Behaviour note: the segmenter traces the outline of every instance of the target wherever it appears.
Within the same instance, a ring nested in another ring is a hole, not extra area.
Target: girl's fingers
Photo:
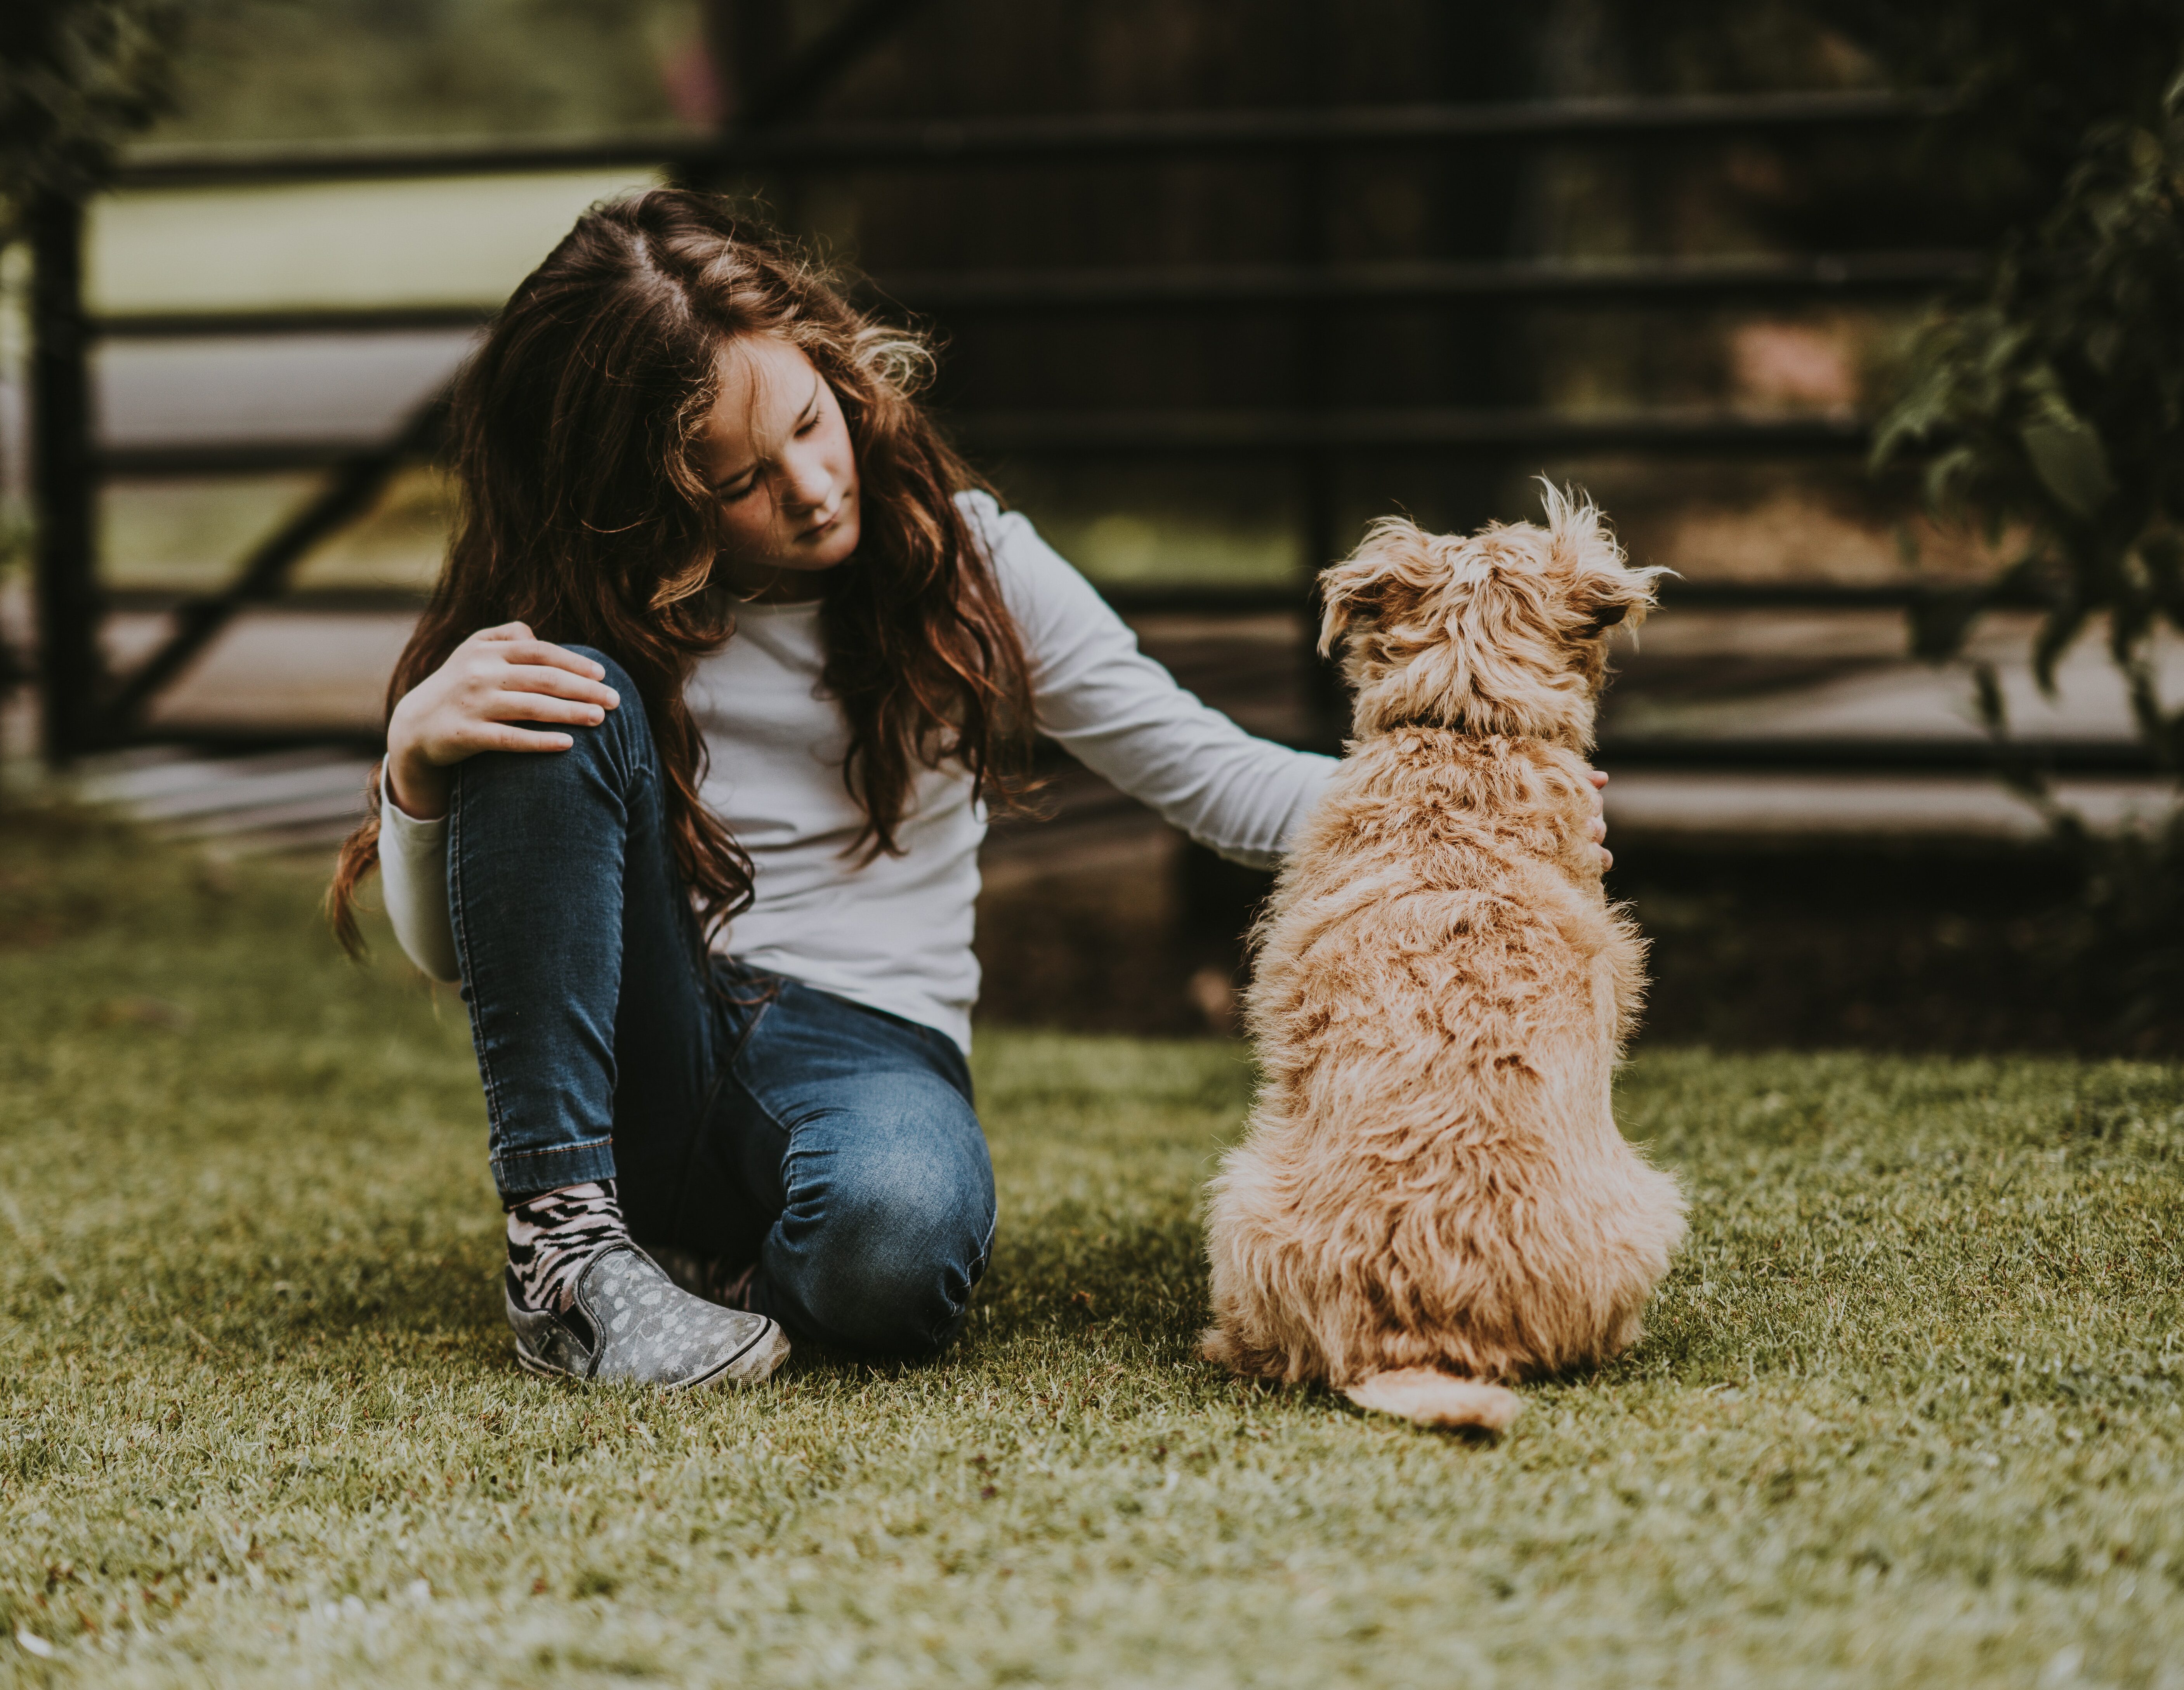
[[[466,754],[490,750],[528,752],[534,751],[562,751],[572,748],[575,740],[566,733],[525,730],[507,724],[490,723],[482,725],[464,738],[463,747]]]
[[[1596,790],[1602,789],[1608,784],[1610,778],[1607,772],[1596,768],[1588,770],[1588,778]]]
[[[481,700],[476,711],[477,718],[491,722],[538,721],[594,726],[604,719],[605,706],[584,700],[566,699],[545,694],[516,690],[506,690],[493,693]]]
[[[478,631],[470,638],[475,642],[498,642],[513,640],[528,640],[532,638],[531,627],[521,622],[512,622]]]
[[[595,680],[602,678],[605,672],[598,662],[549,642],[539,641],[530,637],[527,628],[521,636],[506,642],[492,655],[504,662],[543,666],[564,670]]]
[[[531,665],[510,665],[493,680],[500,689],[549,695],[582,700],[610,709],[619,705],[619,694],[604,683],[561,669]]]

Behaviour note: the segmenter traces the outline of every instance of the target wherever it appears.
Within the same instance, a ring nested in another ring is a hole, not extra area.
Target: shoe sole
[[[756,1386],[768,1380],[790,1353],[790,1344],[779,1324],[768,1320],[765,1330],[749,1344],[706,1375],[659,1387],[669,1392],[696,1390],[725,1382]],[[582,1375],[539,1362],[526,1352],[519,1341],[515,1351],[521,1369],[541,1378],[592,1382]]]

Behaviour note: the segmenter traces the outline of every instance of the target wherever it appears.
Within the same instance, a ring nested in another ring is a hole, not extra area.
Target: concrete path
[[[1620,740],[1785,739],[1913,740],[1965,744],[1986,741],[1970,664],[1930,665],[1904,660],[1903,622],[1892,615],[1841,617],[1801,614],[1670,612],[1643,633],[1644,644],[1630,657],[1608,701],[1608,735]],[[2014,615],[1997,618],[1973,642],[1967,657],[1990,661],[1997,670],[2011,734],[2025,741],[2131,741],[2137,735],[2124,679],[2098,638],[2081,639],[2058,664],[2052,694],[2039,687],[2027,659],[2036,620]],[[2159,687],[2166,700],[2184,699],[2184,641],[2170,639],[2158,648]]]
[[[164,731],[245,735],[254,732],[370,738],[382,730],[384,689],[415,622],[414,613],[398,611],[327,612],[278,605],[240,615],[155,705],[151,724]],[[157,612],[127,612],[109,617],[104,638],[109,663],[122,672],[151,651],[170,632],[170,618]]]
[[[89,760],[75,775],[76,794],[87,802],[116,806],[160,832],[179,838],[219,841],[230,850],[331,850],[365,814],[365,789],[373,760],[353,751],[315,748],[239,756],[198,755],[171,747],[154,747]]]
[[[2035,843],[2049,831],[2041,812],[1992,778],[1977,774],[1864,775],[1669,772],[1635,768],[1613,775],[1607,795],[1612,845],[1736,840],[1756,844],[1992,841]],[[2174,784],[2150,776],[2143,778],[2067,778],[2056,783],[2056,800],[2096,829],[2106,831],[2159,822],[2178,801]]]

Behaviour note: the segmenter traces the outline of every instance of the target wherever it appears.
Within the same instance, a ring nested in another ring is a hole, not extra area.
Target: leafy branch
[[[103,182],[120,144],[169,109],[170,65],[187,16],[184,0],[13,0],[0,8],[0,245],[16,237],[29,204],[42,195],[83,196]]]
[[[1925,605],[1914,630],[1916,650],[1934,659],[1958,654],[1979,616],[2031,594],[2047,607],[2031,654],[2039,684],[2052,690],[2058,659],[2094,619],[2107,618],[2109,651],[2126,678],[2140,733],[2166,768],[2184,769],[2184,712],[2164,706],[2156,683],[2153,646],[2161,625],[2184,631],[2184,71],[2179,71],[2150,123],[2114,119],[2092,127],[2053,210],[2005,248],[1984,299],[1938,315],[1916,342],[1903,390],[1877,433],[1875,463],[1918,466],[1936,513],[1983,524],[1992,541],[2022,533],[2022,552],[1983,588]],[[2000,694],[1984,689],[1997,726]]]

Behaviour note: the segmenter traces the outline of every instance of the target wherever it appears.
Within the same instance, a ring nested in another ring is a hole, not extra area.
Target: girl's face
[[[836,396],[802,349],[773,336],[750,334],[724,346],[719,358],[720,392],[697,437],[696,460],[720,504],[724,538],[716,574],[731,587],[759,598],[788,600],[816,596],[816,574],[847,561],[860,538],[859,487],[852,443]]]

